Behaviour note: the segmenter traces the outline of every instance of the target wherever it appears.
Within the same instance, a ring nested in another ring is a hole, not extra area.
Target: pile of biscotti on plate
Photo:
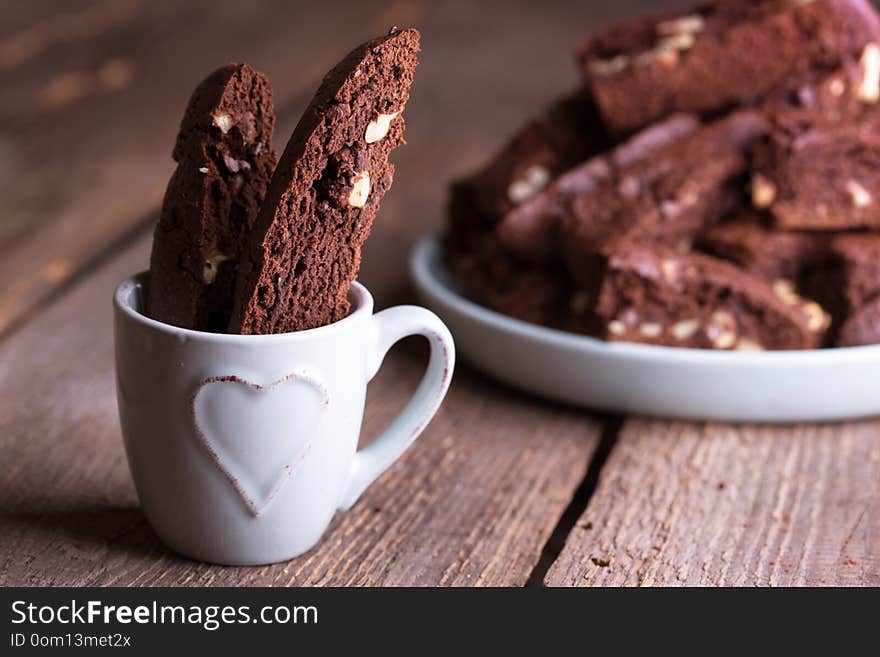
[[[880,19],[867,0],[720,0],[681,14],[643,18],[621,24],[589,39],[576,56],[584,84],[554,102],[544,114],[528,123],[483,169],[452,185],[443,255],[464,292],[474,300],[515,318],[609,340],[718,350],[770,350],[862,345],[880,342]]]
[[[346,317],[349,311],[348,291],[359,270],[362,249],[382,199],[391,186],[394,170],[388,155],[403,142],[404,123],[401,114],[408,99],[419,49],[419,32],[394,28],[389,34],[359,46],[329,72],[296,127],[280,159],[272,146],[275,119],[271,86],[267,78],[244,63],[221,67],[197,86],[187,107],[172,154],[177,166],[167,188],[153,244],[146,310],[151,318],[183,328],[212,332],[250,334],[282,333],[320,327]]]

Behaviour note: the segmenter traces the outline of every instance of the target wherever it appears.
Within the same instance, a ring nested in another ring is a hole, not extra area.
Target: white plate
[[[880,415],[880,346],[802,351],[752,352],[726,352],[606,342],[517,320],[469,301],[456,291],[454,282],[441,263],[439,243],[428,238],[417,246],[411,258],[411,274],[422,301],[440,315],[450,328],[462,355],[471,363],[498,380],[544,397],[589,408],[666,417],[772,422],[838,419]]]

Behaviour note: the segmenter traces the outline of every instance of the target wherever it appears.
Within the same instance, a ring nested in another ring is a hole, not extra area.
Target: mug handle
[[[386,354],[398,340],[413,335],[421,335],[428,339],[430,346],[430,359],[425,373],[417,389],[403,410],[372,443],[355,454],[339,509],[345,511],[355,503],[366,488],[393,463],[419,436],[437,411],[445,395],[451,380],[455,359],[455,350],[452,337],[448,329],[434,313],[418,306],[397,306],[377,313],[371,318],[372,328],[367,359],[367,381],[371,380],[379,370]]]

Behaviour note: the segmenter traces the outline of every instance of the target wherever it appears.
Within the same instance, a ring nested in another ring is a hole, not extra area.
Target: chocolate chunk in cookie
[[[253,226],[275,166],[277,155],[272,146],[274,115],[271,85],[265,76],[243,63],[220,68],[198,85],[189,102],[173,152],[177,167],[168,185],[153,242],[147,311],[152,318],[184,328],[217,332],[225,331],[230,318],[233,292],[242,248]]]

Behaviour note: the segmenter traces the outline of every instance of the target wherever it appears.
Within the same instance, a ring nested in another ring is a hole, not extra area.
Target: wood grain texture
[[[0,585],[339,585],[343,584],[406,585],[516,585],[526,582],[542,548],[584,474],[598,434],[599,425],[583,414],[534,402],[495,387],[464,369],[456,375],[446,403],[421,439],[366,494],[352,510],[337,517],[322,545],[300,559],[264,568],[220,568],[178,558],[160,546],[139,510],[126,465],[116,416],[110,312],[111,290],[122,278],[144,267],[149,242],[146,236],[6,339],[0,348],[0,461],[5,465],[0,484]],[[369,391],[364,436],[374,436],[396,414],[419,380],[427,351],[401,346],[393,350]]]
[[[602,473],[597,490],[544,581],[549,585],[570,586],[665,585],[790,586],[811,585],[880,586],[880,422],[778,427],[743,426],[633,420],[626,424]]]

